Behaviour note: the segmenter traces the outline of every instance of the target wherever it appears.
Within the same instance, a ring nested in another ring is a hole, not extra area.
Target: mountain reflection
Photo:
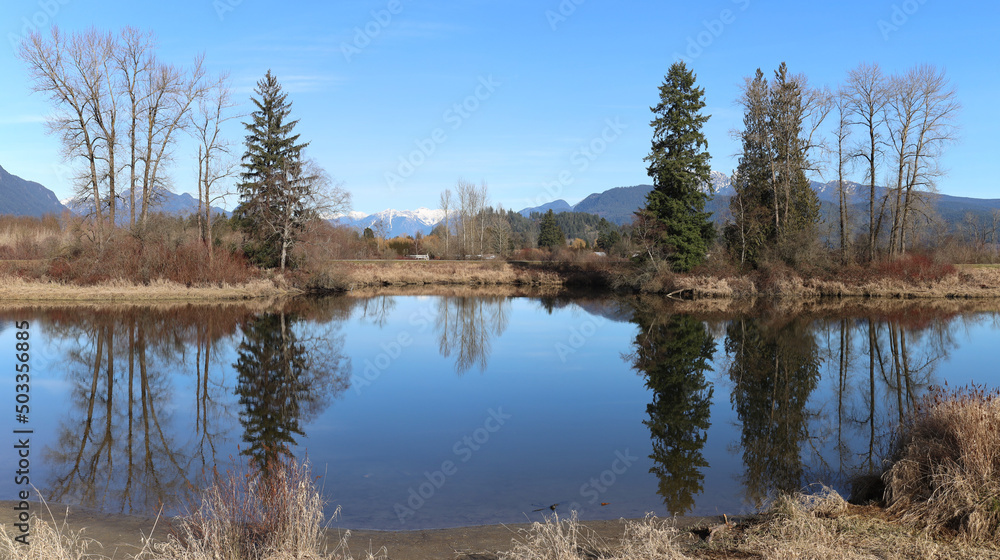
[[[645,375],[647,387],[653,391],[653,401],[646,406],[649,419],[643,422],[650,430],[653,452],[650,456],[656,464],[649,471],[658,477],[658,493],[671,514],[685,514],[695,506],[695,496],[703,490],[704,469],[709,466],[702,453],[710,423],[710,407],[714,388],[705,376],[716,346],[703,323],[689,316],[665,313],[649,302],[642,301],[636,307],[634,318],[640,331],[635,340],[633,353],[630,357],[633,367]]]

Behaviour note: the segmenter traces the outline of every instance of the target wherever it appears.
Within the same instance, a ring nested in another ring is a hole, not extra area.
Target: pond
[[[31,429],[32,482],[48,500],[132,514],[180,513],[192,505],[214,470],[236,469],[277,449],[308,458],[332,512],[342,508],[334,527],[404,530],[539,520],[544,513],[577,511],[581,519],[754,512],[778,492],[800,490],[821,482],[848,494],[855,476],[878,472],[891,452],[893,430],[932,385],[1000,384],[995,361],[1000,322],[996,307],[957,304],[887,305],[881,308],[832,304],[807,312],[762,306],[736,310],[664,299],[575,295],[495,295],[454,292],[437,295],[352,295],[269,304],[7,308],[0,312],[0,364],[14,364],[14,321],[31,323],[31,414],[27,426],[14,422],[14,375],[4,376],[0,391],[10,403],[0,473],[0,499],[14,499],[14,429]]]

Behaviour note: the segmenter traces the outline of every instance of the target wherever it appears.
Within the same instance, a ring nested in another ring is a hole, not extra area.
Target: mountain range
[[[188,193],[176,193],[166,190],[161,192],[153,206],[152,211],[174,216],[184,216],[196,213],[200,204],[197,198]],[[118,225],[128,225],[130,217],[130,190],[126,189],[119,194],[119,202],[116,207],[116,221]],[[62,201],[65,206],[75,214],[82,215],[89,213],[92,206],[90,202],[81,202],[74,198],[70,198]],[[213,213],[229,216],[230,212],[222,208],[213,206]],[[141,193],[136,193],[138,198]]]
[[[556,200],[540,206],[522,209],[519,213],[526,217],[535,212],[580,212],[594,214],[619,225],[630,223],[636,210],[645,205],[647,194],[653,189],[650,184],[612,188],[600,193],[591,194],[573,206],[563,200]],[[11,174],[0,166],[0,214],[39,216],[46,214],[60,214],[67,210],[82,214],[88,207],[72,199],[60,201],[53,192],[36,182],[26,180]],[[389,209],[373,214],[353,212],[334,218],[331,222],[360,230],[369,227],[389,237],[401,235],[429,234],[444,217],[444,210],[420,207],[416,211]],[[953,225],[959,223],[970,213],[978,218],[990,220],[992,212],[1000,210],[1000,199],[982,199],[934,194],[935,209],[943,221]],[[727,220],[729,201],[734,192],[728,176],[719,172],[711,172],[711,183],[714,196],[709,199],[706,210],[712,212],[714,221],[721,223]],[[165,191],[155,211],[173,215],[189,215],[198,209],[198,200],[190,194]],[[814,181],[810,183],[820,199],[822,216],[829,220],[835,215],[838,202],[837,181],[823,183]],[[866,214],[869,187],[849,181],[846,186],[855,213]],[[127,223],[129,211],[127,190],[122,193],[117,215],[121,224]],[[215,212],[229,215],[223,208],[212,207]],[[885,188],[877,187],[877,197],[885,194]]]
[[[387,209],[370,215],[359,212],[351,212],[331,219],[332,223],[349,227],[362,231],[369,227],[388,238],[404,235],[415,235],[418,231],[423,235],[429,234],[436,225],[444,219],[445,214],[443,210],[420,207],[416,211]],[[382,227],[385,231],[377,231]]]
[[[46,214],[53,214],[58,215],[67,210],[52,191],[36,182],[26,180],[11,174],[0,166],[0,214],[5,214],[40,217]]]

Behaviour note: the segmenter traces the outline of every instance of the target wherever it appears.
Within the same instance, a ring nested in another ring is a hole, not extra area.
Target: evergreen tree
[[[695,86],[695,76],[682,61],[671,65],[663,84],[659,88],[660,102],[650,110],[656,115],[650,126],[654,129],[651,152],[644,160],[649,162],[648,175],[653,178],[654,188],[648,195],[646,206],[641,212],[648,219],[657,224],[655,244],[667,252],[667,258],[676,271],[687,271],[703,261],[714,235],[714,228],[710,220],[710,213],[703,211],[708,197],[704,190],[710,183],[710,156],[702,129],[709,116],[699,113],[706,104],[703,100],[704,90]]]
[[[308,144],[299,142],[299,134],[292,134],[298,120],[289,120],[291,105],[277,80],[269,71],[258,83],[252,100],[257,109],[250,114],[251,121],[243,124],[248,132],[245,138],[246,151],[242,158],[241,182],[238,186],[240,202],[234,214],[245,238],[244,251],[256,265],[270,268],[286,266],[288,250],[308,208],[305,203],[312,180],[304,171],[302,151]]]
[[[566,238],[561,228],[557,225],[555,216],[551,208],[542,218],[538,238],[538,247],[556,248],[561,247],[566,245]]]
[[[744,130],[741,135],[742,152],[733,183],[736,194],[730,201],[730,209],[735,221],[727,230],[726,237],[731,250],[741,258],[741,262],[754,266],[760,264],[765,249],[773,247],[784,261],[794,264],[802,248],[816,240],[815,225],[819,219],[819,202],[806,177],[808,144],[803,137],[803,122],[806,112],[804,79],[788,75],[787,66],[782,62],[770,85],[759,68],[753,80],[747,80],[740,103],[744,106]]]

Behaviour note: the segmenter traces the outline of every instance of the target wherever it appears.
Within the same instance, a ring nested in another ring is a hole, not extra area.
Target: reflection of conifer
[[[646,407],[650,419],[643,422],[651,431],[654,464],[650,471],[659,477],[658,491],[670,513],[684,514],[694,506],[694,496],[702,491],[703,469],[709,465],[702,454],[710,424],[710,407],[713,390],[712,384],[706,380],[705,375],[716,346],[702,323],[690,317],[675,315],[664,318],[649,310],[638,310],[635,316],[641,331],[637,338],[633,367],[646,374],[648,387],[654,392],[653,401]]]
[[[244,338],[238,349],[239,357],[235,365],[238,375],[237,393],[243,410],[240,421],[244,429],[243,441],[250,445],[242,453],[250,456],[257,464],[265,467],[279,455],[290,454],[289,446],[295,445],[294,435],[302,435],[301,418],[309,387],[306,371],[306,352],[291,327],[294,320],[286,315],[264,314],[243,329]]]
[[[729,375],[734,385],[732,402],[742,425],[741,441],[746,469],[745,480],[748,498],[758,505],[776,492],[789,493],[798,490],[802,485],[804,472],[801,454],[802,445],[808,437],[806,402],[818,383],[820,359],[818,345],[811,329],[799,320],[775,327],[759,319],[739,319],[730,324],[727,332],[726,351],[732,358]]]

